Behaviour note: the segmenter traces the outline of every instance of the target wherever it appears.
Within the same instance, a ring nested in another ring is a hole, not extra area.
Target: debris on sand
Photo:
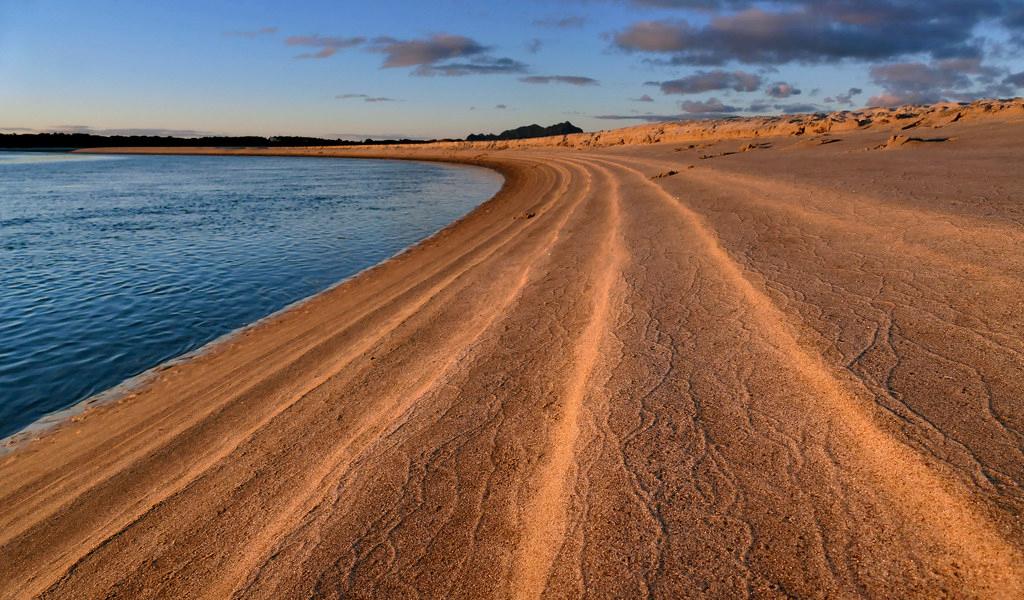
[[[657,174],[651,177],[652,180],[655,179],[670,177],[678,174],[679,172],[675,170],[668,170],[670,171],[665,171]]]
[[[908,144],[925,143],[938,143],[950,141],[954,138],[946,137],[933,137],[929,138],[919,137],[915,137],[904,135],[893,135],[884,143],[873,148],[877,150],[882,150],[898,148]]]
[[[704,154],[698,157],[702,160],[728,156],[733,155],[738,153],[731,151],[727,151],[717,154]]]
[[[814,147],[831,144],[843,141],[843,138],[838,138],[826,133],[810,137],[783,148],[785,150],[798,150],[803,148]]]

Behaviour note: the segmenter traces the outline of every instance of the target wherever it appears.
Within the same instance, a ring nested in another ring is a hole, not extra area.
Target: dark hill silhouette
[[[534,124],[504,131],[500,134],[471,134],[466,137],[466,141],[484,141],[507,140],[525,139],[552,136],[564,135],[578,133],[583,133],[583,130],[567,121],[566,122],[555,124],[548,127],[544,127]]]

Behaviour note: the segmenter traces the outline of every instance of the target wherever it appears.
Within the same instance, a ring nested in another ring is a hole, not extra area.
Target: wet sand
[[[918,115],[822,131],[770,129],[686,132],[656,127],[525,143],[362,149],[239,150],[235,152],[411,158],[480,164],[504,173],[507,184],[497,196],[446,230],[398,257],[155,376],[151,382],[0,456],[0,597],[580,597],[1021,597],[1024,593],[1024,214],[1024,112],[1005,107],[952,118],[948,110],[905,129]]]

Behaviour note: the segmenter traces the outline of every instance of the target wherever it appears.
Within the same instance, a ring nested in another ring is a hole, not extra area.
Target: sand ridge
[[[518,144],[359,149],[244,149],[233,153],[407,158],[480,164],[503,172],[507,183],[499,194],[435,238],[184,363],[171,366],[118,402],[96,407],[0,458],[0,596],[5,597],[746,597],[1017,597],[1024,593],[1024,411],[1018,403],[1024,388],[1023,260],[1019,252],[1024,217],[1019,100],[971,104],[854,115],[796,117],[791,121],[659,125]],[[879,151],[893,135],[948,138],[943,143],[902,143]]]

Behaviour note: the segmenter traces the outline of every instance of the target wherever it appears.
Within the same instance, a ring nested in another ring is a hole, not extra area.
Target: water
[[[496,193],[502,179],[484,169],[394,161],[270,157],[114,156],[0,152],[0,437],[13,433],[48,413],[66,407],[310,295],[387,258],[435,232]]]

